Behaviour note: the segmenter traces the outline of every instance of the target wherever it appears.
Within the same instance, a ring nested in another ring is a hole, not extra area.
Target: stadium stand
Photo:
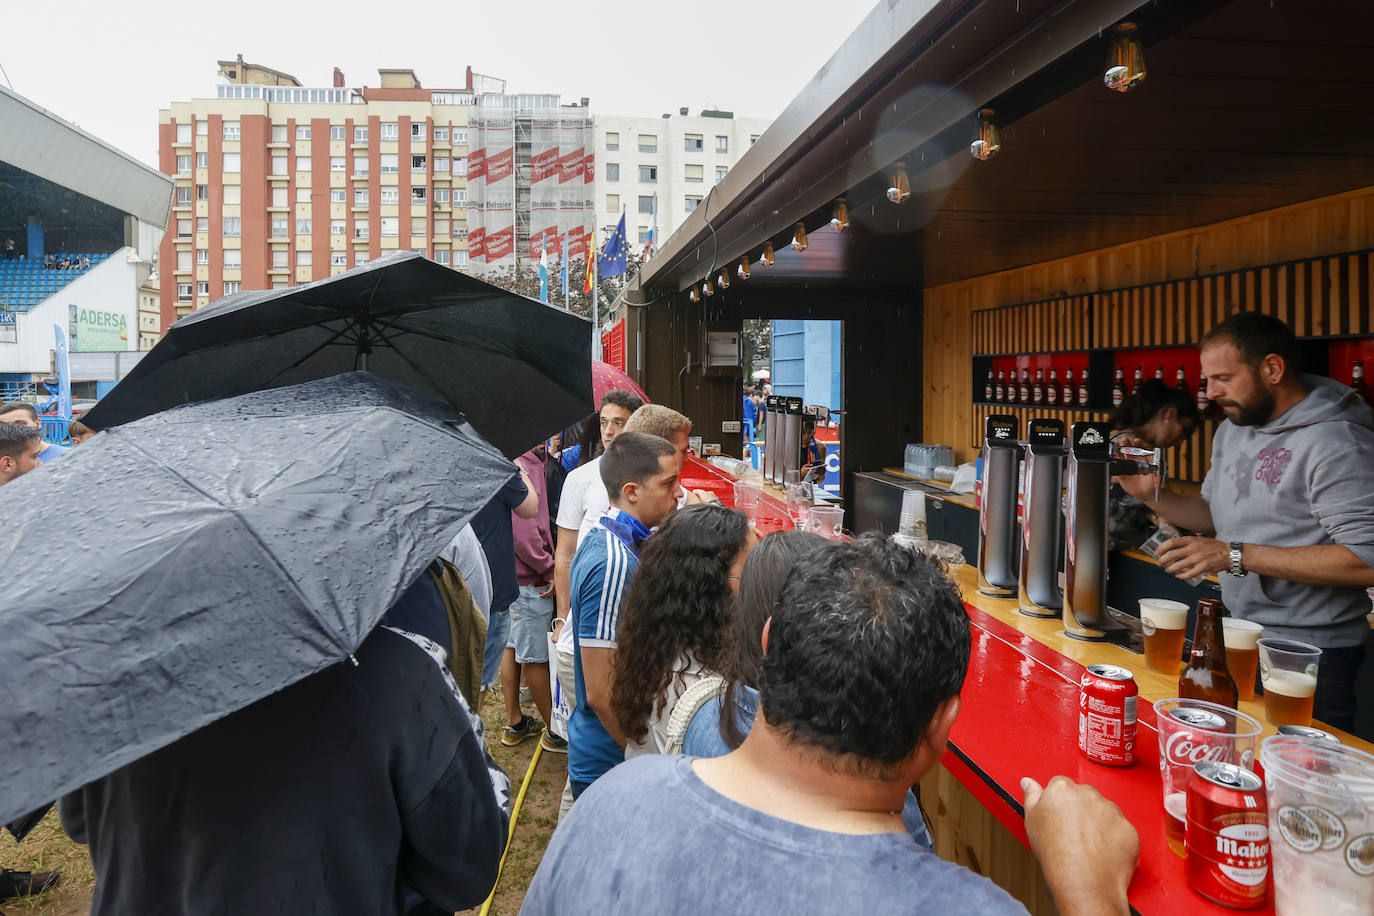
[[[89,259],[90,266],[84,269],[47,270],[42,261],[24,258],[9,260],[0,258],[0,306],[9,310],[25,312],[54,295],[104,261],[110,255],[98,252],[67,253],[74,260],[83,256]]]

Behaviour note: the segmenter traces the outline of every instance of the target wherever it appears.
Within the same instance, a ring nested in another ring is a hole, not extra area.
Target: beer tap
[[[1063,468],[1066,451],[1063,421],[1056,419],[1032,419],[1028,425],[1024,495],[1025,516],[1022,529],[1019,582],[1019,611],[1027,616],[1053,618],[1061,616],[1063,597],[1059,574],[1064,532],[1064,511],[1062,498]]]
[[[980,592],[988,596],[1010,598],[1016,597],[1018,585],[1017,564],[1019,556],[1015,538],[1018,474],[1021,446],[1017,439],[1017,421],[1014,416],[994,414],[985,419],[985,440],[982,452],[982,481],[980,502],[978,544],[978,583]]]
[[[1097,640],[1107,639],[1107,631],[1122,629],[1123,625],[1111,619],[1106,600],[1109,492],[1112,476],[1153,475],[1156,494],[1160,492],[1167,475],[1165,450],[1117,446],[1110,440],[1110,428],[1106,423],[1080,422],[1071,426],[1067,472],[1066,548],[1063,619],[1067,635],[1078,639]]]

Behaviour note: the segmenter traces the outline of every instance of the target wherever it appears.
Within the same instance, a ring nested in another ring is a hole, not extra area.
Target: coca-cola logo
[[[1224,745],[1213,745],[1197,740],[1195,736],[1188,732],[1179,731],[1170,735],[1166,741],[1165,757],[1171,764],[1185,766],[1194,766],[1201,761],[1223,761],[1226,749]]]

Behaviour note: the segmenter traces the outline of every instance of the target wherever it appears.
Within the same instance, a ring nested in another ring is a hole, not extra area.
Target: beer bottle
[[[1134,395],[1138,392],[1142,381],[1143,365],[1137,365],[1134,371],[1133,383],[1130,394]]]
[[[994,374],[991,368],[987,372],[985,383],[985,395],[984,400],[990,402],[993,400],[994,388]]]
[[[1084,367],[1081,372],[1079,385],[1077,394],[1078,406],[1084,408],[1088,407],[1089,399],[1089,371],[1087,367]]]
[[[1004,370],[998,370],[996,383],[994,391],[994,400],[997,402],[1003,402],[1005,398],[1004,374]]]
[[[1074,369],[1066,367],[1064,384],[1061,394],[1061,403],[1066,407],[1072,406],[1075,402]]]
[[[1025,405],[1031,403],[1030,382],[1029,369],[1021,369],[1020,382],[1018,392],[1018,403]]]
[[[1032,392],[1032,404],[1039,405],[1044,401],[1043,373],[1043,369],[1037,368],[1035,375]]]
[[[1191,653],[1187,667],[1180,674],[1178,685],[1179,696],[1186,699],[1202,700],[1237,709],[1238,690],[1227,666],[1221,614],[1221,603],[1214,599],[1199,599]]]
[[[1187,382],[1185,369],[1183,365],[1178,365],[1176,372],[1176,382],[1175,389],[1185,395],[1191,395],[1192,391]]]
[[[1126,392],[1122,367],[1117,366],[1115,372],[1115,377],[1112,392],[1112,402],[1114,407],[1119,406],[1124,400],[1126,396]],[[1137,374],[1140,372],[1137,366]]]
[[[1371,387],[1365,379],[1363,360],[1354,360],[1352,368],[1352,381],[1351,388],[1367,403],[1374,407],[1374,399],[1371,395]]]
[[[1045,390],[1045,398],[1048,405],[1053,406],[1057,405],[1059,398],[1059,384],[1057,368],[1051,366],[1047,386]]]

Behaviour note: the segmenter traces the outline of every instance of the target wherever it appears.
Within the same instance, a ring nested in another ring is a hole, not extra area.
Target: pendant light
[[[986,161],[992,158],[1000,149],[1000,135],[994,119],[995,112],[988,107],[979,112],[980,121],[977,139],[970,145],[970,152],[973,157],[981,161]]]
[[[1113,29],[1104,76],[1104,83],[1108,89],[1124,93],[1134,89],[1146,79],[1146,69],[1142,49],[1140,44],[1136,25],[1131,22],[1122,22]]]
[[[742,280],[747,280],[751,277],[750,262],[747,256],[741,259],[736,271],[738,277]]]
[[[760,266],[767,267],[771,267],[775,262],[775,257],[773,244],[771,241],[766,243],[761,254],[758,262]]]
[[[902,204],[910,195],[910,185],[908,176],[905,169],[904,162],[897,162],[895,167],[890,186],[887,190],[887,197],[893,204]]]
[[[849,220],[845,198],[841,197],[836,200],[834,214],[830,223],[831,227],[837,232],[842,232],[849,227]]]
[[[794,226],[794,235],[790,245],[796,252],[803,252],[808,248],[807,234],[804,224],[799,222]]]

